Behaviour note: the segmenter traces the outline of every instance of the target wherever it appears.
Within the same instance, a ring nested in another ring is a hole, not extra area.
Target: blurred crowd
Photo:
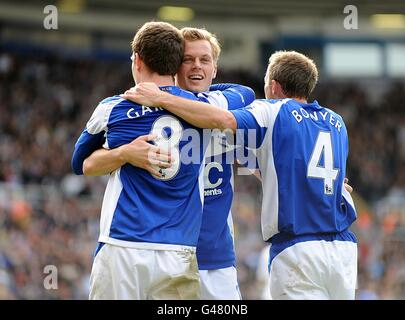
[[[0,51],[0,299],[86,299],[93,252],[96,246],[100,209],[106,181],[105,177],[79,177],[72,174],[70,161],[75,142],[95,107],[105,97],[121,93],[133,85],[129,56],[127,62],[62,56],[35,53],[25,54]],[[352,228],[359,238],[359,264],[358,299],[405,299],[405,257],[405,105],[405,81],[332,81],[322,79],[312,97],[321,104],[335,110],[343,116],[349,132],[350,150],[347,174],[355,190],[353,194],[358,211],[358,220]],[[258,270],[266,270],[265,247],[260,230],[261,186],[254,176],[236,176],[233,210],[239,278],[243,299],[269,298],[261,293],[263,281]],[[240,71],[220,71],[216,82],[232,82],[252,86],[258,98],[263,98],[262,74],[250,74]],[[49,266],[56,266],[57,289],[47,287],[50,278]]]

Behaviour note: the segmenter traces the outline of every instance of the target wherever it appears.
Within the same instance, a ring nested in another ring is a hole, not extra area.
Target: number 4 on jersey
[[[326,132],[320,131],[313,150],[312,155],[308,164],[307,173],[308,178],[319,178],[324,180],[324,194],[329,195],[334,194],[334,181],[338,177],[339,170],[334,168],[333,157],[333,150],[330,132]],[[324,161],[323,166],[320,166],[320,162],[323,156]]]

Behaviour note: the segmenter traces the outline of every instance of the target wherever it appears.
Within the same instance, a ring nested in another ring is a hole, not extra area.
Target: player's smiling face
[[[185,40],[185,49],[183,62],[177,74],[177,82],[180,87],[187,90],[195,92],[201,92],[208,91],[213,79],[215,78],[217,68],[216,63],[213,58],[211,44],[206,40],[201,40],[191,41]]]

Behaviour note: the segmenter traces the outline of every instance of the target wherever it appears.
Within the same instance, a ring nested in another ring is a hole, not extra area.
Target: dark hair
[[[271,55],[269,59],[269,63],[267,73],[268,81],[274,80],[279,82],[285,94],[289,97],[293,97],[308,98],[315,87],[318,80],[318,71],[314,61],[302,54],[294,51],[278,51]]]
[[[184,40],[179,30],[171,24],[164,22],[148,22],[141,27],[136,34],[131,44],[133,53],[137,53],[151,71],[158,73],[160,75],[175,75],[177,72],[182,62],[184,54]]]

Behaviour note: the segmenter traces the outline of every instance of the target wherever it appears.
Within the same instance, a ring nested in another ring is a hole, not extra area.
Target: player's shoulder
[[[280,106],[287,105],[292,99],[287,98],[285,99],[258,99],[254,100],[251,104],[246,107],[246,109],[262,108],[263,107],[270,110],[275,110],[274,108],[278,109],[282,107]]]
[[[111,113],[113,108],[123,100],[120,96],[112,96],[104,99],[99,102],[92,115],[86,125],[87,130],[93,134],[98,133],[106,129],[106,126],[108,122],[108,119]]]
[[[195,97],[199,100],[201,101],[208,102],[220,100],[224,100],[225,98],[223,92],[218,90],[214,90],[216,91],[212,91],[198,92],[194,93]]]
[[[195,100],[197,100],[195,93],[188,91],[177,86],[161,86],[160,89],[161,90],[169,93],[173,95],[179,96],[185,98]]]
[[[106,98],[99,102],[99,106],[104,107],[106,106],[111,107],[119,105],[127,104],[130,105],[137,105],[137,104],[132,102],[132,101],[125,99],[118,95],[114,95]]]
[[[198,97],[207,97],[205,98],[212,97],[218,97],[223,96],[223,95],[222,91],[217,90],[213,91],[208,91],[197,93],[194,94]]]
[[[228,104],[227,100],[221,91],[208,91],[204,92],[194,92],[195,99],[201,102],[204,102],[223,109],[228,109]]]
[[[343,117],[335,111],[329,108],[324,107],[325,110],[331,114],[336,118],[337,118],[343,122],[344,122]]]
[[[112,96],[105,98],[99,102],[99,105],[116,104],[126,99],[121,98],[119,95],[115,95],[113,96]]]
[[[123,114],[126,115],[130,110],[134,110],[135,112],[139,110],[141,106],[129,100],[124,99],[118,95],[108,97],[100,101],[93,113],[92,118],[93,123],[99,122],[104,125],[113,119],[121,118],[119,117]]]
[[[321,105],[315,100],[314,102],[316,102],[320,108],[322,110],[329,113],[330,114],[335,118],[339,120],[342,124],[344,124],[344,120],[342,116],[332,109],[329,108]]]
[[[289,98],[285,98],[281,99],[262,99],[268,102],[266,103],[273,104],[282,104],[280,105],[287,104],[291,104],[293,99]]]

